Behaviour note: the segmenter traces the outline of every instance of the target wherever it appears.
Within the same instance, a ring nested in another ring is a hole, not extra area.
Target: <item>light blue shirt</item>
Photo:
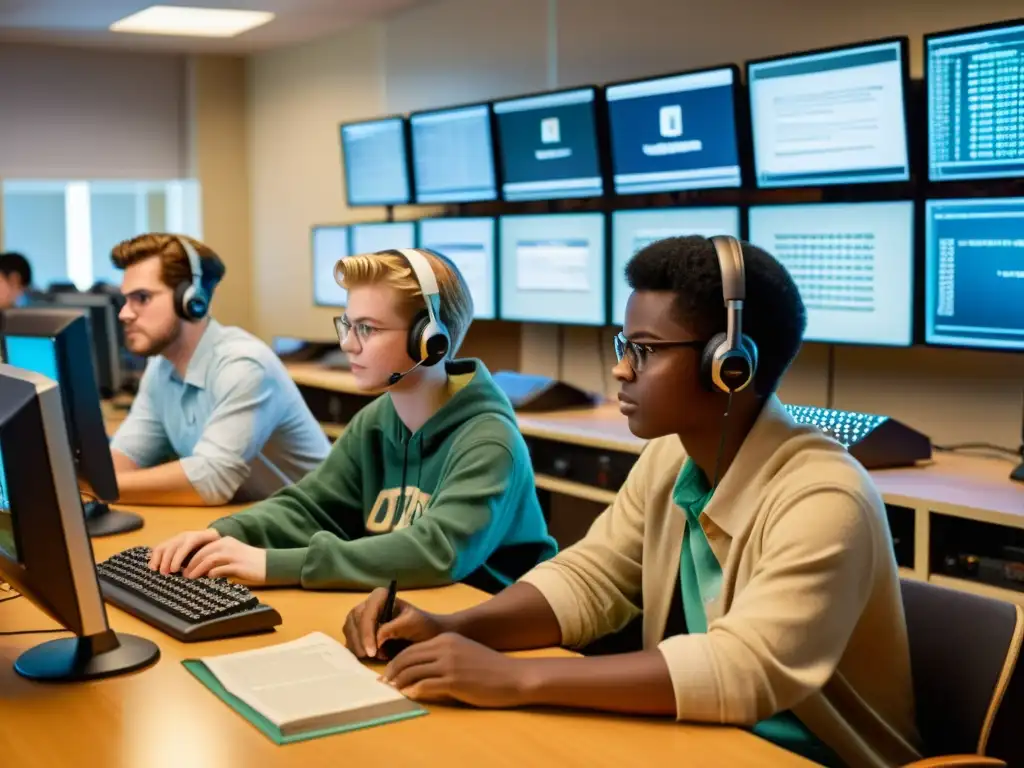
[[[326,458],[330,444],[280,360],[263,342],[239,328],[225,327],[211,319],[190,361],[183,380],[170,361],[160,355],[149,359],[131,410],[110,444],[143,468],[177,459],[197,493],[209,504],[261,500],[306,475]]]

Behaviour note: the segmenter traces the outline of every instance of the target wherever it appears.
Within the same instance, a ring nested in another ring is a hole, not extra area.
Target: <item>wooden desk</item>
[[[233,768],[237,766],[445,766],[479,766],[517,768],[525,766],[577,766],[617,768],[630,765],[771,766],[808,766],[807,762],[738,729],[591,714],[544,711],[484,711],[460,707],[429,705],[429,716],[366,730],[278,747],[212,695],[181,666],[180,659],[254,648],[293,639],[318,629],[341,640],[341,623],[361,594],[265,589],[260,597],[277,608],[285,620],[275,633],[194,644],[180,643],[115,608],[107,606],[113,628],[150,638],[161,646],[162,656],[157,665],[132,675],[88,683],[61,685],[33,683],[16,676],[12,663],[22,651],[49,638],[43,634],[0,638],[0,752],[4,766],[54,768],[88,765],[106,768]],[[132,545],[153,543],[183,529],[202,527],[226,510],[132,508],[146,516],[146,527],[128,535],[93,540],[95,554],[100,560]],[[445,612],[469,606],[485,598],[484,594],[460,585],[442,589],[411,592],[404,595],[427,610]],[[0,604],[0,632],[53,626],[26,598]]]

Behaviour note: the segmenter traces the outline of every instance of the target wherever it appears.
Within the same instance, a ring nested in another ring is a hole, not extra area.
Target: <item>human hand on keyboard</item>
[[[163,542],[152,549],[149,561],[149,567],[165,575],[178,572],[189,565],[193,555],[206,545],[220,539],[220,533],[213,529],[206,529],[198,531],[191,531],[179,534]]]

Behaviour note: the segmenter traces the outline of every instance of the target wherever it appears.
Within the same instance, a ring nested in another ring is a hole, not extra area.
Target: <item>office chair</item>
[[[1020,659],[1024,637],[1024,610],[1019,605],[908,579],[900,580],[908,630],[918,727],[927,757],[907,768],[928,768],[932,766],[1024,766],[1024,741],[1019,730],[1024,718],[1024,660]]]

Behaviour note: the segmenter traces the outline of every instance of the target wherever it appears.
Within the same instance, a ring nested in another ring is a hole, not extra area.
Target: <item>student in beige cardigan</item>
[[[700,374],[701,343],[725,329],[721,274],[713,244],[701,237],[660,240],[639,252],[626,268],[631,293],[615,374],[621,385],[620,404],[633,433],[651,441],[612,504],[596,521],[585,538],[478,607],[448,616],[428,614],[399,599],[394,620],[374,631],[384,594],[379,590],[349,614],[344,629],[349,647],[360,656],[384,658],[380,643],[395,637],[415,642],[389,662],[384,677],[413,699],[454,699],[482,707],[545,705],[675,717],[680,720],[758,727],[783,722],[794,736],[788,747],[829,764],[883,768],[918,759],[908,647],[897,571],[881,498],[866,472],[843,448],[814,428],[796,425],[773,394],[799,349],[806,320],[800,295],[786,270],[766,252],[744,242],[745,280],[744,332],[757,346],[759,357],[753,385],[731,396],[714,390]],[[568,659],[519,659],[497,652],[560,645],[582,647],[623,627],[642,613],[644,647],[636,652]],[[709,551],[696,607],[679,585],[698,557],[681,540],[700,535]],[[701,523],[686,532],[688,514]]]

